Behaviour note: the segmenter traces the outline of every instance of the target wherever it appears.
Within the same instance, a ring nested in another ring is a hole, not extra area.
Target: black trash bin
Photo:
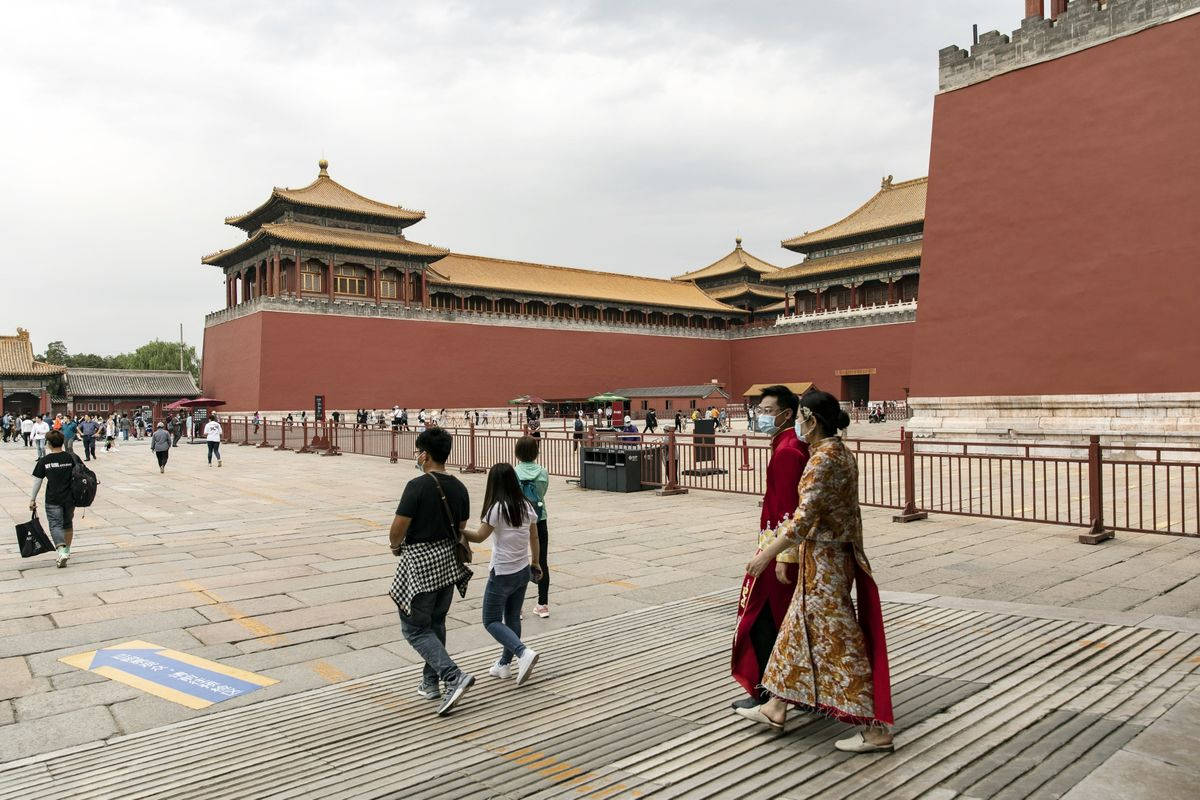
[[[631,444],[625,445],[614,443],[601,446],[585,446],[581,448],[580,488],[602,490],[623,493],[640,491],[657,487],[661,482],[662,448]]]

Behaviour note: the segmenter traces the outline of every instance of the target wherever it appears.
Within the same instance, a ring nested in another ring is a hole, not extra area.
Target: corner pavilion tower
[[[225,222],[248,233],[246,240],[233,247],[205,256],[201,262],[222,268],[226,277],[226,309],[262,297],[323,297],[332,302],[337,297],[427,305],[426,276],[429,264],[445,255],[449,251],[406,239],[404,229],[426,217],[424,212],[381,203],[359,195],[330,178],[327,161],[321,159],[317,179],[301,189],[274,188],[265,202],[245,214],[226,218]]]

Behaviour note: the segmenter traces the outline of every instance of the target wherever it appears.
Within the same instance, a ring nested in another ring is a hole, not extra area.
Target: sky
[[[201,345],[204,316],[224,304],[223,277],[199,258],[245,238],[222,220],[261,205],[273,186],[303,187],[314,179],[322,156],[337,181],[373,199],[427,211],[427,219],[406,230],[409,238],[465,253],[666,278],[705,265],[725,255],[740,235],[747,251],[783,266],[800,260],[778,242],[842,218],[872,195],[888,173],[898,181],[926,175],[938,48],[970,44],[972,24],[1009,33],[1023,14],[1020,0],[881,0],[520,2],[516,0],[409,2],[41,2],[8,5],[0,61],[0,151],[7,160],[0,209],[3,240],[0,303],[0,333],[29,328],[37,351],[57,338],[72,352],[118,353],[158,337]]]

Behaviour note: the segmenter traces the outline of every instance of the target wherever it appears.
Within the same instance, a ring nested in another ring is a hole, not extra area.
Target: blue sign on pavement
[[[64,657],[59,661],[111,678],[188,707],[198,709],[277,683],[274,679],[140,641],[133,641],[110,647]]]

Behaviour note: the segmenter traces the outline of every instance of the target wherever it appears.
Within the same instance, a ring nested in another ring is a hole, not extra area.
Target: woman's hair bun
[[[848,428],[851,421],[849,416],[845,410],[839,410],[837,420],[837,427],[840,431]]]

